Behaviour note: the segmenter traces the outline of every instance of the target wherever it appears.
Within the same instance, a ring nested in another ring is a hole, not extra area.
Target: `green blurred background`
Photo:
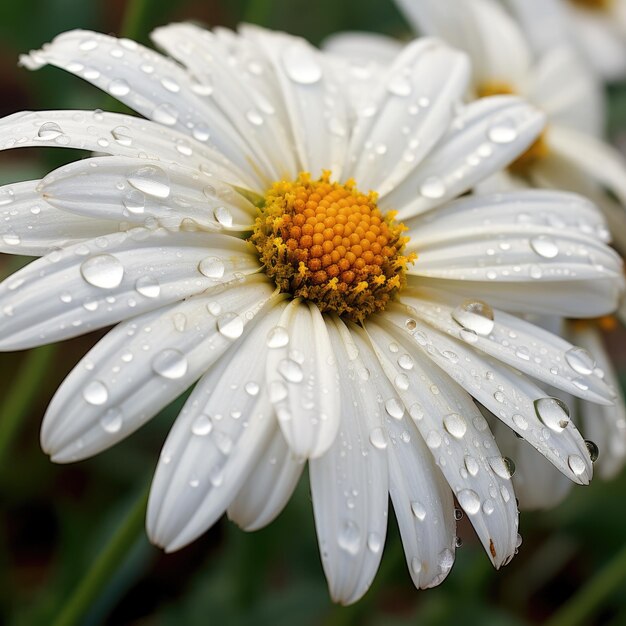
[[[46,406],[58,384],[101,333],[26,353],[0,355],[0,623],[23,626],[58,624],[188,626],[203,625],[341,625],[346,624],[448,626],[540,624],[574,601],[589,607],[589,615],[580,613],[578,623],[626,626],[626,570],[622,569],[626,542],[626,474],[607,485],[597,481],[589,488],[577,488],[557,510],[521,515],[523,541],[519,554],[507,568],[495,573],[466,520],[458,528],[463,542],[449,578],[437,589],[417,592],[410,582],[393,517],[381,568],[372,589],[358,605],[346,608],[331,605],[317,551],[307,479],[303,479],[297,493],[279,519],[263,531],[248,536],[224,519],[192,546],[168,556],[149,545],[142,531],[127,535],[117,544],[120,566],[102,574],[98,591],[78,622],[63,613],[77,589],[147,487],[166,433],[182,404],[182,398],[130,439],[93,459],[70,466],[54,466],[39,449],[38,428]],[[300,34],[317,43],[334,31],[365,29],[408,38],[408,29],[390,0],[165,1],[3,0],[0,4],[0,115],[25,109],[110,108],[111,100],[90,86],[54,68],[32,73],[17,67],[18,55],[44,43],[62,31],[78,27],[133,36],[146,44],[149,31],[159,24],[184,19],[232,27],[243,19]],[[0,183],[34,178],[77,156],[69,151],[15,150],[0,155]],[[611,133],[617,143],[626,130],[626,88],[611,87]],[[610,339],[620,371],[626,372],[625,334]],[[28,260],[0,256],[0,279]]]

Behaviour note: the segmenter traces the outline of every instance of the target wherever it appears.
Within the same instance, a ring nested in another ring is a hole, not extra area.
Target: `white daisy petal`
[[[592,136],[576,130],[562,126],[552,125],[549,130],[548,139],[550,149],[563,160],[567,161],[574,172],[579,172],[590,177],[609,190],[619,198],[622,204],[626,204],[626,163],[623,156],[614,148]],[[571,176],[576,177],[575,173]]]
[[[156,218],[160,223],[169,227],[177,227],[185,220],[192,220],[202,226],[215,229],[221,228],[234,231],[251,230],[257,210],[254,205],[231,187],[208,175],[198,175],[198,171],[175,164],[166,164],[158,161],[120,157],[96,157],[75,162],[62,167],[48,174],[41,182],[39,191],[49,203],[63,210],[94,217],[144,223],[149,218]]]
[[[469,68],[466,56],[436,40],[417,40],[405,47],[389,69],[384,80],[371,96],[371,103],[357,111],[358,118],[350,144],[350,160],[347,173],[358,181],[362,188],[376,189],[381,195],[385,195],[420,163],[447,130],[454,112],[452,107],[459,102],[466,87]]]
[[[325,321],[316,305],[295,299],[286,308],[276,329],[267,338],[270,347],[266,377],[270,398],[276,411],[281,429],[294,455],[299,458],[315,458],[325,453],[333,443],[339,427],[339,375]]]
[[[237,277],[257,272],[259,268],[258,259],[250,244],[240,239],[224,235],[195,232],[172,232],[161,228],[153,231],[142,228],[104,236],[53,252],[20,270],[0,284],[0,349],[17,350],[76,336],[182,299]]]
[[[371,431],[370,438],[377,446],[386,448],[389,462],[389,489],[402,540],[409,572],[416,587],[427,588],[439,584],[448,574],[454,561],[455,543],[455,522],[452,492],[434,461],[419,432],[384,374],[368,340],[360,332],[354,332],[354,338],[370,376],[369,383],[385,401],[385,421],[379,429]]]
[[[121,230],[122,226],[119,222],[89,218],[58,210],[46,202],[37,191],[40,181],[36,180],[12,184],[0,187],[0,252],[11,254],[18,254],[30,256],[41,256],[59,248],[64,247]]]
[[[255,276],[241,282],[215,289],[179,304],[163,308],[120,324],[95,346],[66,378],[54,397],[44,417],[41,435],[42,446],[56,462],[68,462],[86,458],[111,446],[136,430],[193,383],[242,335],[247,325],[271,297],[272,288],[263,277]]]
[[[0,119],[0,149],[31,147],[58,147],[78,149],[124,157],[145,158],[179,164],[188,167],[201,168],[207,173],[211,172],[219,178],[239,187],[254,187],[254,182],[246,180],[246,174],[237,171],[235,166],[219,153],[200,141],[194,141],[185,133],[138,117],[101,111],[59,110],[55,111],[20,112]]]
[[[323,565],[332,599],[344,605],[358,601],[369,588],[379,566],[386,535],[388,493],[387,470],[387,458],[384,450],[372,443],[369,433],[382,428],[384,407],[379,398],[380,389],[365,378],[366,367],[352,338],[350,332],[338,317],[328,322],[328,330],[340,371],[347,379],[342,389],[340,410],[341,416],[339,431],[334,443],[322,457],[311,460],[309,467],[311,489],[318,541]]]
[[[381,201],[381,206],[398,209],[398,219],[405,219],[426,211],[466,192],[477,183],[510,163],[536,139],[545,124],[545,114],[523,101],[509,95],[482,99],[467,105],[455,119],[452,128],[421,164],[417,172],[392,189]],[[410,150],[404,157],[411,155]],[[403,166],[396,168],[402,170]]]
[[[623,467],[626,461],[626,404],[618,377],[604,346],[600,332],[591,325],[583,324],[571,323],[568,332],[570,339],[594,357],[594,370],[601,374],[608,385],[614,390],[617,395],[614,406],[607,407],[589,403],[582,403],[579,410],[582,420],[581,427],[587,438],[596,444],[599,450],[599,456],[595,466],[598,472],[604,479],[614,478]]]
[[[398,329],[381,317],[367,324],[366,328],[373,343],[379,360],[387,376],[394,384],[397,393],[401,397],[437,464],[473,525],[487,553],[497,569],[507,563],[514,555],[517,539],[518,517],[514,494],[507,467],[486,422],[468,395],[442,371],[434,368],[420,350],[415,348],[408,336],[404,337]],[[402,366],[400,358],[405,354],[409,356],[411,367]]]
[[[395,0],[410,22],[424,35],[440,37],[461,50],[466,50],[471,57],[475,83],[480,84],[490,81],[511,82],[515,85],[523,84],[531,63],[531,56],[521,31],[508,14],[494,0],[474,0],[470,1],[448,0]]]
[[[390,65],[402,49],[402,44],[393,38],[378,33],[362,32],[340,32],[327,37],[324,41],[322,47],[326,52],[349,59],[359,64],[370,63],[378,65]]]
[[[546,392],[519,373],[494,359],[484,356],[458,341],[438,332],[409,314],[402,316],[390,313],[386,316],[397,329],[405,332],[410,338],[412,350],[411,354],[426,355],[477,400],[507,425],[523,437],[575,483],[588,485],[593,472],[589,453],[582,437],[569,418],[568,410],[546,394]]]
[[[269,310],[241,342],[235,346],[199,381],[174,425],[165,443],[151,489],[147,515],[147,530],[152,541],[171,552],[183,547],[205,532],[224,512],[244,483],[277,428],[269,399],[263,385],[267,348],[265,338],[269,330],[277,325],[284,304]]]
[[[248,161],[251,152],[245,141],[206,95],[206,85],[194,81],[190,74],[173,61],[132,41],[83,30],[76,30],[63,33],[41,49],[21,58],[21,63],[31,69],[37,69],[48,64],[56,66],[85,79],[116,98],[144,116],[166,126],[173,127],[200,141],[206,141],[252,178],[259,181],[257,174]]]
[[[401,301],[412,309],[414,315],[448,336],[457,337],[475,349],[480,350],[537,379],[581,398],[607,405],[613,405],[614,391],[592,369],[593,358],[560,337],[519,318],[491,308],[488,304],[478,300],[468,300],[429,290],[406,289],[402,294]],[[406,320],[406,310],[399,308],[390,311],[390,315],[401,324]]]
[[[303,461],[295,459],[288,446],[280,430],[276,427],[270,442],[262,452],[260,459],[229,507],[227,512],[229,518],[246,531],[252,531],[260,529],[272,522],[280,514],[296,487],[305,465]]]
[[[271,72],[267,61],[259,49],[242,37],[226,42],[217,34],[189,24],[172,24],[155,29],[151,36],[158,45],[187,67],[191,73],[211,88],[211,98],[253,149],[256,163],[264,163],[264,168],[269,170],[269,181],[295,175],[297,170],[294,158],[287,114],[275,84],[269,78]]]
[[[324,170],[330,170],[335,178],[342,178],[342,169],[345,161],[349,134],[348,123],[347,99],[339,81],[327,59],[303,39],[249,25],[241,26],[242,35],[257,45],[269,59],[287,110],[300,170],[310,172],[315,178]]]

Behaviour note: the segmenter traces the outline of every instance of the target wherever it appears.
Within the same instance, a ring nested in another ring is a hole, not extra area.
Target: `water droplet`
[[[367,546],[370,551],[375,554],[378,554],[382,548],[382,542],[381,538],[379,534],[374,532],[370,532],[368,536],[367,541]]]
[[[558,398],[547,397],[538,399],[534,401],[535,412],[542,423],[555,432],[561,432],[567,427],[570,422],[570,414],[567,405]]]
[[[424,521],[427,514],[426,508],[422,503],[417,501],[413,501],[410,505],[412,514],[420,521]]]
[[[453,320],[459,324],[463,329],[471,331],[482,336],[487,336],[492,332],[495,325],[494,320],[494,313],[491,307],[485,302],[478,300],[467,300],[453,310],[452,315]]]
[[[129,128],[122,125],[120,125],[112,129],[111,134],[117,143],[123,146],[127,147],[131,146],[132,142],[132,137]]]
[[[396,398],[389,398],[385,403],[385,408],[388,414],[393,418],[399,420],[403,418],[404,412],[404,407],[402,403]]]
[[[391,94],[402,97],[405,97],[411,94],[412,90],[412,86],[410,81],[405,77],[401,74],[397,74],[388,81],[387,85],[387,89]]]
[[[215,220],[224,227],[228,228],[232,226],[233,222],[232,214],[230,212],[226,207],[221,206],[215,208],[213,212]]]
[[[121,262],[114,256],[107,254],[104,254],[91,257],[83,262],[80,267],[80,271],[83,278],[90,284],[96,287],[106,289],[113,289],[117,287],[121,284],[124,273],[124,268]]]
[[[246,112],[246,117],[250,123],[256,126],[261,126],[264,122],[263,118],[259,112],[253,109]]]
[[[152,277],[148,276],[142,276],[136,281],[135,288],[138,293],[146,297],[151,298],[156,298],[160,296],[161,288],[158,280]]]
[[[439,566],[442,572],[446,573],[451,569],[454,563],[454,553],[449,548],[445,548],[439,555]]]
[[[411,568],[412,572],[416,575],[419,575],[421,572],[423,567],[422,562],[418,557],[413,557],[411,560]]]
[[[225,337],[229,339],[237,339],[243,334],[244,326],[244,322],[240,316],[233,312],[228,312],[218,318],[217,323],[218,331]]]
[[[473,456],[467,455],[464,459],[465,468],[470,475],[475,477],[479,471],[479,464]]]
[[[360,549],[361,540],[359,527],[354,521],[348,521],[344,523],[338,536],[337,541],[340,548],[349,554],[353,556],[357,555]]]
[[[281,326],[276,326],[271,329],[268,333],[266,340],[267,346],[270,348],[279,348],[283,347],[287,345],[289,341],[289,335],[287,329]]]
[[[123,203],[126,209],[132,214],[143,214],[145,210],[145,196],[139,191],[134,189],[128,191],[123,198]]]
[[[464,514],[462,510],[463,509],[455,508],[454,513],[454,517],[456,521],[460,521],[463,518]]]
[[[493,142],[499,144],[507,144],[516,140],[518,136],[518,132],[516,124],[513,119],[503,119],[493,125],[488,131],[488,138]]]
[[[39,127],[38,133],[38,137],[46,141],[53,140],[64,134],[60,126],[55,122],[46,122]]]
[[[278,364],[278,371],[286,381],[294,383],[300,383],[304,378],[304,374],[300,365],[292,359],[282,359]]]
[[[171,190],[168,176],[164,170],[156,166],[144,166],[132,171],[127,178],[129,184],[138,190],[148,195],[158,198],[164,199],[169,197]]]
[[[427,435],[425,441],[429,448],[435,449],[441,446],[442,442],[442,438],[440,434],[435,430],[431,430]]]
[[[155,372],[165,378],[174,380],[182,378],[187,372],[188,368],[188,363],[185,355],[175,349],[164,349],[156,355],[152,362],[152,366]]]
[[[510,458],[506,457],[492,457],[488,459],[488,460],[491,467],[495,474],[504,479],[510,479],[515,472],[515,464]]]
[[[398,365],[403,369],[408,371],[412,370],[414,366],[414,362],[411,356],[407,354],[402,354],[398,359]]]
[[[578,347],[574,347],[565,352],[565,358],[570,367],[579,374],[584,375],[591,375],[596,366],[596,363],[592,356],[585,349]]]
[[[387,448],[387,438],[382,428],[376,427],[370,431],[369,439],[372,445],[376,448],[381,450]]]
[[[83,398],[90,404],[98,406],[104,404],[108,398],[108,389],[101,381],[93,380],[86,385],[83,390]]]
[[[481,504],[480,498],[476,492],[470,489],[464,489],[457,493],[457,500],[461,506],[468,515],[474,515],[479,512]]]
[[[112,434],[118,433],[121,429],[123,425],[123,421],[122,414],[120,410],[116,408],[110,408],[105,414],[100,421],[101,426],[105,432]]]
[[[110,94],[116,97],[122,97],[128,95],[130,91],[130,87],[128,83],[123,79],[114,79],[109,85],[108,90]]]
[[[226,456],[230,454],[233,448],[234,443],[231,437],[225,433],[215,430],[213,434],[213,439],[218,449],[222,454]]]
[[[199,262],[198,270],[205,276],[212,279],[219,279],[223,277],[225,272],[225,266],[222,260],[217,257],[208,257]]]
[[[286,398],[288,394],[288,390],[285,384],[281,381],[273,381],[269,387],[269,396],[270,400],[273,404],[280,402]]]
[[[429,177],[420,185],[419,192],[423,197],[430,199],[441,199],[446,194],[446,187],[442,180],[436,177]]]
[[[282,61],[285,71],[290,79],[297,83],[307,85],[316,83],[322,79],[322,69],[315,56],[314,51],[304,44],[295,44],[287,47],[282,54]]]
[[[178,111],[174,107],[167,103],[163,103],[156,107],[152,112],[152,118],[155,122],[163,124],[167,126],[172,126],[176,124],[178,120]]]
[[[460,415],[456,413],[452,413],[444,417],[443,422],[446,431],[456,438],[459,439],[463,438],[467,430],[467,425],[465,419]]]
[[[584,440],[592,463],[594,463],[598,460],[599,456],[599,449],[597,445],[593,441],[589,440]]]
[[[577,476],[581,476],[585,473],[587,468],[584,460],[580,456],[576,455],[570,455],[568,458],[568,464],[573,473]]]
[[[204,414],[201,414],[194,420],[191,429],[192,433],[199,436],[205,436],[211,433],[213,429],[213,424],[210,417]]]
[[[515,426],[520,430],[525,431],[528,427],[528,423],[526,419],[523,415],[517,414],[512,415],[512,420]]]
[[[536,237],[531,238],[529,243],[533,251],[538,255],[544,258],[555,258],[559,253],[559,249],[555,241],[550,237],[545,235],[541,235]]]
[[[255,382],[254,381],[251,381],[247,382],[244,388],[246,392],[247,393],[251,396],[255,396],[259,393],[260,389],[259,385]]]

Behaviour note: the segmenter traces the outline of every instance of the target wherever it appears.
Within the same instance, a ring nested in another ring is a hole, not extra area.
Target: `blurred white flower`
[[[451,569],[456,544],[453,494],[468,515],[495,567],[508,563],[518,546],[518,513],[511,481],[512,464],[501,453],[474,398],[532,445],[572,481],[586,485],[593,472],[589,450],[562,403],[546,395],[533,378],[590,401],[610,405],[614,395],[588,353],[504,310],[585,318],[612,312],[623,289],[621,259],[602,241],[607,228],[593,205],[575,194],[523,191],[454,200],[519,156],[540,134],[545,116],[515,96],[498,96],[460,107],[470,73],[466,56],[433,39],[413,42],[380,74],[325,56],[300,39],[252,27],[208,32],[188,24],[158,28],[153,37],[179,64],[133,42],[84,31],[70,31],[22,60],[29,67],[54,64],[97,85],[152,121],[101,111],[53,111],[17,114],[0,121],[0,147],[61,146],[102,153],[57,169],[42,179],[1,187],[0,243],[4,252],[43,256],[0,284],[0,350],[22,349],[119,323],[86,355],[58,390],[43,421],[42,446],[58,462],[87,458],[128,436],[198,380],[164,446],[151,490],[147,523],[151,540],[171,551],[186,545],[207,530],[224,512],[249,531],[269,523],[286,504],[309,458],[312,499],[322,560],[334,600],[353,603],[367,590],[380,562],[386,531],[389,493],[397,516],[411,576],[418,587],[438,585]]]

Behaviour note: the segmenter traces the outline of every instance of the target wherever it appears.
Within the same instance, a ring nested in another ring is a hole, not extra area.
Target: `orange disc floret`
[[[258,251],[266,272],[283,292],[315,302],[321,311],[335,312],[353,321],[362,321],[371,313],[382,310],[404,284],[407,265],[415,260],[415,254],[404,255],[404,249],[408,239],[403,236],[405,226],[395,222],[393,213],[384,214],[377,206],[377,196],[374,192],[360,193],[352,179],[342,184],[330,180],[330,172],[325,171],[318,180],[312,180],[310,174],[301,172],[294,182],[282,181],[273,184],[266,194],[265,203],[257,219],[251,239]]]

